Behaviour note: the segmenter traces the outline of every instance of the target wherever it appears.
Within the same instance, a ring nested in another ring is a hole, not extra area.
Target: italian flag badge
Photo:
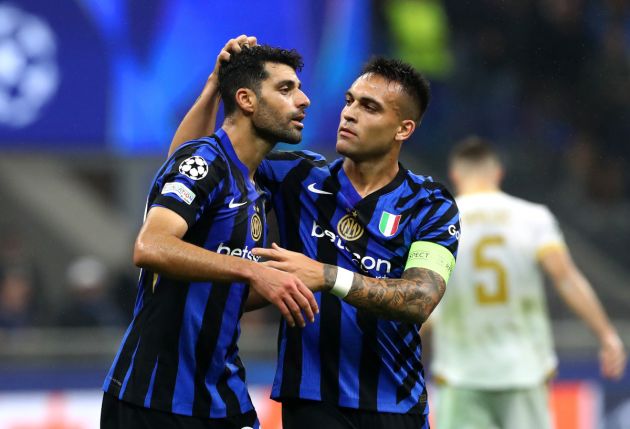
[[[401,216],[402,215],[396,215],[383,211],[379,224],[379,229],[382,234],[387,237],[393,236],[397,232]]]

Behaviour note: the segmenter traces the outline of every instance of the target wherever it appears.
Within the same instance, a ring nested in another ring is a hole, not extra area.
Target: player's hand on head
[[[255,277],[250,283],[250,287],[252,287],[264,298],[279,309],[282,315],[291,327],[297,326],[304,327],[305,323],[304,315],[309,321],[314,322],[314,315],[319,312],[318,304],[312,293],[299,278],[292,274],[268,267],[260,266]]]
[[[250,48],[257,45],[257,38],[253,36],[241,35],[235,38],[230,39],[222,49],[218,55],[212,75],[217,76],[222,62],[226,62],[230,60],[231,54],[235,53],[239,53],[245,48]]]
[[[622,378],[624,374],[627,361],[627,356],[623,344],[617,335],[609,335],[601,343],[599,355],[600,363],[600,369],[603,377],[614,380],[618,380]]]
[[[308,288],[314,291],[318,291],[322,289],[324,285],[323,270],[323,264],[306,256],[301,253],[288,250],[281,247],[273,242],[271,248],[256,248],[252,249],[253,254],[260,256],[266,260],[263,264],[266,266],[294,274],[300,278]]]

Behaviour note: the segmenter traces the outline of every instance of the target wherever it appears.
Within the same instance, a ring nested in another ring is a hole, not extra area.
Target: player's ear
[[[448,171],[448,176],[450,181],[456,189],[459,185],[460,179],[460,175],[458,169],[453,165],[451,165]]]
[[[254,110],[257,100],[256,94],[251,89],[247,88],[239,88],[236,92],[235,96],[235,100],[238,107],[246,114],[252,114]]]
[[[504,169],[502,165],[498,164],[496,168],[496,173],[495,171],[496,177],[496,183],[499,184],[503,181],[505,173]]]
[[[416,127],[416,122],[410,119],[406,119],[401,122],[396,133],[395,138],[396,141],[403,141],[408,139],[413,133]]]

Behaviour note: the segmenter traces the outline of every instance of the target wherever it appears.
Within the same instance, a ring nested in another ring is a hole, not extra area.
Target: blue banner
[[[164,153],[177,125],[198,94],[213,65],[218,52],[228,39],[244,33],[257,36],[261,43],[296,49],[304,56],[305,67],[300,76],[305,91],[312,101],[305,124],[304,146],[313,146],[315,141],[333,145],[340,111],[343,105],[344,93],[369,55],[370,21],[370,2],[366,0],[329,0],[316,2],[305,0],[244,0],[239,2],[200,0],[84,0],[53,2],[42,0],[20,0],[20,3],[0,3],[0,147],[21,149],[46,148],[50,150],[85,149],[109,150],[122,154]]]

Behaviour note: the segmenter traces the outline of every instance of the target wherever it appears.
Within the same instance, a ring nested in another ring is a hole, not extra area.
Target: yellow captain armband
[[[424,268],[435,272],[441,276],[447,283],[455,264],[455,259],[451,252],[446,248],[435,243],[424,241],[417,241],[412,244],[410,249],[408,258],[406,263],[405,270],[411,268]]]

